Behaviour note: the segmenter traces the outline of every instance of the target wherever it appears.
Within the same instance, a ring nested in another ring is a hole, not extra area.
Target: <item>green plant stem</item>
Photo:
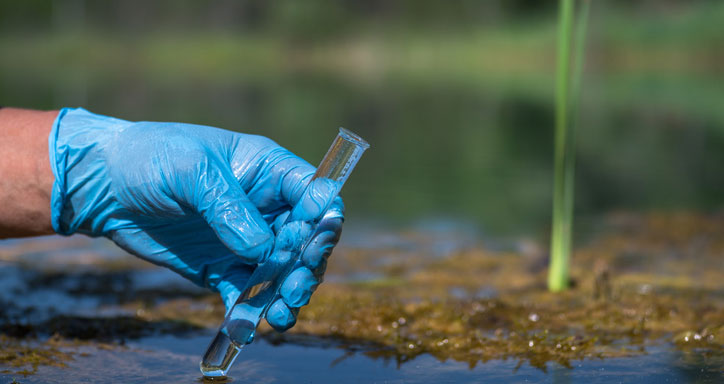
[[[579,11],[574,52],[573,74],[571,74],[571,41],[573,37],[573,17],[574,5],[573,0],[560,0],[556,84],[554,178],[552,231],[551,236],[551,259],[549,268],[548,285],[550,291],[560,291],[568,288],[573,218],[575,154],[575,124],[583,66],[585,43],[585,34],[590,4],[590,0],[583,0],[583,8]]]

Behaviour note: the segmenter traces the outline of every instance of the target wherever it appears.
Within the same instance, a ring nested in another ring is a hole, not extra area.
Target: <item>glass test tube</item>
[[[301,262],[300,257],[308,242],[318,234],[326,230],[325,220],[323,218],[317,225],[313,234],[300,249],[287,253],[290,257],[285,260],[269,260],[257,266],[240,297],[226,316],[222,325],[206,351],[200,364],[201,371],[205,377],[222,377],[226,375],[242,347],[252,341],[256,328],[270,306],[276,298],[281,284],[289,273]],[[341,127],[339,132],[319,166],[312,179],[325,178],[335,183],[337,195],[362,154],[370,146],[364,139]]]

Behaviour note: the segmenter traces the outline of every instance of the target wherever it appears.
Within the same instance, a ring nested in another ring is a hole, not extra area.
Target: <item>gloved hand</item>
[[[317,235],[303,255],[304,266],[294,270],[282,284],[281,298],[274,303],[267,315],[268,324],[281,332],[294,325],[298,308],[306,304],[319,283],[326,267],[326,259],[338,241],[343,220],[343,206],[340,198],[333,199],[333,188],[329,188],[324,179],[317,180],[303,193],[315,170],[311,165],[267,138],[233,132],[211,127],[177,123],[131,122],[94,114],[82,109],[62,109],[49,137],[50,158],[55,178],[51,201],[53,229],[59,234],[68,235],[78,232],[91,236],[106,236],[129,252],[156,264],[170,268],[197,284],[219,292],[228,310],[235,302],[257,264],[272,256],[275,239],[285,237],[286,242],[305,235],[304,225],[287,226],[283,236],[275,236],[293,206],[299,206],[294,212],[294,220],[311,221],[322,217],[327,230]]]

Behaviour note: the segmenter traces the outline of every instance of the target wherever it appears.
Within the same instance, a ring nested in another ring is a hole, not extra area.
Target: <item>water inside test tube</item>
[[[233,340],[250,340],[255,332],[256,324],[245,319],[234,319],[224,323],[207,350],[200,365],[200,368],[204,376],[211,377],[224,377],[227,373],[237,356],[243,347],[243,344],[237,344]]]
[[[218,332],[204,356],[200,365],[200,370],[205,377],[225,377],[228,371],[243,347],[234,344],[228,336],[222,332]]]
[[[266,310],[276,296],[280,284],[292,268],[304,248],[294,251],[294,260],[284,261],[279,264],[269,261],[258,266],[249,280],[250,287],[246,288],[228,314],[217,334],[209,346],[200,364],[201,371],[205,377],[221,377],[225,376],[244,345],[250,343],[260,319],[264,316]],[[336,195],[339,191],[365,150],[369,148],[369,144],[357,135],[341,127],[339,132],[322,161],[312,179],[325,178],[335,183]],[[315,234],[325,226],[320,223]],[[284,272],[278,273],[279,269]]]

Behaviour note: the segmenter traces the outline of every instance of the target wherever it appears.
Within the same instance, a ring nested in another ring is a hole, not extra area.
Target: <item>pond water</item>
[[[466,364],[452,361],[442,362],[430,356],[421,356],[410,362],[397,366],[395,362],[367,357],[364,353],[330,348],[289,345],[271,345],[264,341],[258,341],[245,349],[230,372],[229,382],[238,383],[424,383],[496,383],[505,382],[514,383],[537,382],[566,383],[720,383],[724,375],[695,356],[683,356],[665,346],[649,349],[646,355],[633,359],[629,358],[579,361],[571,369],[551,363],[546,372],[526,364],[519,365],[516,361],[493,360],[472,368]],[[182,337],[172,336],[149,337],[127,343],[124,348],[111,351],[87,347],[80,349],[90,356],[76,358],[65,368],[41,367],[35,375],[27,376],[0,374],[0,379],[9,381],[16,377],[20,383],[59,383],[96,381],[126,383],[190,383],[203,381],[198,369],[199,354],[212,336],[211,332]]]

